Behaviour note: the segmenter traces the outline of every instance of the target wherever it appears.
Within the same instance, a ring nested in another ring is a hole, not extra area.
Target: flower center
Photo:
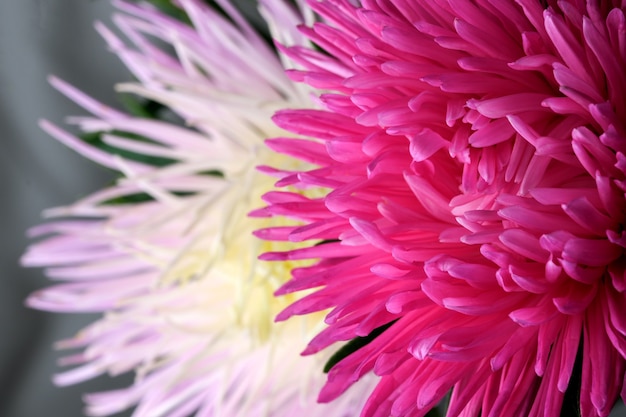
[[[205,332],[227,329],[248,334],[250,342],[254,344],[266,342],[284,324],[272,324],[276,315],[294,301],[294,296],[274,297],[274,292],[290,278],[290,271],[295,267],[304,265],[306,261],[268,262],[258,261],[257,257],[263,252],[293,249],[294,245],[290,243],[263,241],[252,235],[255,230],[264,228],[289,225],[287,220],[280,218],[250,218],[247,213],[264,205],[261,196],[272,188],[275,179],[257,171],[255,165],[285,166],[296,163],[293,159],[263,149],[255,150],[245,170],[225,175],[223,187],[216,193],[204,195],[200,193],[187,197],[181,206],[186,207],[185,211],[177,214],[181,224],[176,227],[183,243],[178,243],[170,254],[170,261],[165,263],[157,287],[177,287],[181,291],[195,291],[195,296],[187,299],[188,303],[175,310],[185,315],[192,311],[197,320],[169,320],[174,323],[185,323],[186,330]],[[220,307],[224,314],[216,314]],[[168,309],[168,313],[179,314]]]

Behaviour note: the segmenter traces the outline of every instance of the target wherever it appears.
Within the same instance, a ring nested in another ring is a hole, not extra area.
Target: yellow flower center
[[[252,210],[264,206],[261,196],[272,188],[275,179],[254,170],[254,161],[250,161],[249,168],[243,172],[226,175],[224,189],[217,200],[212,196],[195,195],[188,198],[195,210],[184,215],[196,219],[185,233],[186,245],[166,267],[158,283],[158,287],[183,287],[197,283],[197,291],[204,292],[181,309],[205,310],[209,322],[223,309],[218,320],[229,321],[218,328],[248,333],[253,344],[265,342],[285,324],[273,324],[275,316],[295,300],[295,296],[274,297],[274,292],[290,278],[290,272],[293,268],[311,263],[302,261],[272,262],[258,261],[257,257],[263,252],[295,249],[295,244],[288,242],[274,242],[262,241],[254,236],[253,231],[262,228],[292,224],[286,220],[274,218],[251,218],[246,215]],[[256,163],[284,167],[291,160],[264,148],[255,152]],[[215,328],[210,323],[196,321],[198,329],[210,330]],[[304,332],[312,330],[309,326],[305,325]],[[321,321],[321,314],[318,320],[306,320],[312,322]],[[313,195],[314,190],[306,194]],[[185,322],[186,329],[190,323]]]

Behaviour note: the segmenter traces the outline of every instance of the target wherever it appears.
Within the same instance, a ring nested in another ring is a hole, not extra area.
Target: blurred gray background
[[[113,387],[129,381],[115,381],[105,378],[66,388],[55,388],[49,377],[59,369],[55,363],[59,355],[52,350],[53,341],[71,336],[95,317],[45,313],[24,308],[23,300],[29,292],[49,284],[39,269],[21,269],[17,262],[27,243],[25,230],[40,222],[40,212],[47,207],[66,204],[106,184],[110,179],[109,172],[84,159],[46,135],[36,125],[40,117],[62,124],[65,115],[86,114],[47,85],[46,75],[55,74],[107,103],[117,103],[112,88],[114,83],[129,80],[129,75],[114,55],[105,50],[105,45],[93,28],[93,22],[98,19],[107,22],[112,10],[108,0],[0,0],[0,144],[0,188],[2,199],[1,269],[0,306],[0,417],[77,417],[82,415],[81,394]]]
[[[0,417],[79,417],[83,415],[81,397],[83,393],[124,386],[130,382],[130,376],[114,379],[103,378],[67,388],[55,388],[49,377],[59,369],[55,363],[59,355],[52,350],[53,341],[69,337],[96,317],[45,313],[24,308],[23,300],[29,293],[48,284],[40,270],[19,268],[18,259],[28,243],[25,237],[26,229],[40,222],[40,213],[44,208],[66,204],[99,188],[111,180],[109,172],[84,159],[46,135],[37,126],[38,118],[46,118],[61,124],[65,116],[85,113],[47,85],[46,75],[55,74],[105,103],[117,104],[112,85],[131,78],[114,55],[108,52],[92,25],[96,19],[108,23],[112,9],[108,0],[0,0],[0,144],[0,191],[2,196],[0,265],[2,273],[0,284]],[[251,1],[241,0],[240,4],[251,7]],[[626,416],[623,410],[615,415]]]

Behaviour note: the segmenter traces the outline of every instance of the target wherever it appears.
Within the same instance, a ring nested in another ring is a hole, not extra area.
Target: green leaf
[[[103,202],[102,205],[114,206],[118,205],[133,204],[138,204],[151,201],[155,201],[153,197],[146,193],[136,193],[134,194],[130,194],[114,198]],[[196,194],[195,192],[173,192],[174,195],[181,197],[188,196]]]
[[[101,205],[110,206],[122,205],[129,204],[138,204],[154,200],[155,199],[146,193],[137,193],[135,194],[131,194],[118,197],[102,202]]]
[[[199,175],[203,175],[216,177],[223,178],[225,177],[223,173],[221,171],[217,170],[206,170],[208,171],[204,171],[198,172]]]
[[[357,337],[349,341],[334,354],[328,360],[324,367],[324,373],[328,373],[336,364],[351,354],[364,347],[373,341],[398,320],[393,321],[375,329],[367,336],[363,337]]]
[[[440,411],[437,407],[434,407],[430,410],[429,410],[425,416],[426,417],[441,417],[443,416]]]
[[[134,116],[143,118],[154,119],[161,119],[160,114],[162,110],[166,108],[166,106],[156,101],[138,97],[134,95],[126,93],[120,93],[118,97],[125,109]]]
[[[178,20],[187,24],[192,24],[189,18],[185,12],[174,4],[171,0],[148,0],[148,2],[152,4],[156,7],[162,12]]]
[[[243,2],[235,2],[234,6],[241,12],[248,22],[267,43],[270,47],[274,48],[274,43],[270,35],[266,24],[259,14],[256,8],[242,7]],[[146,0],[162,12],[188,25],[193,26],[191,20],[186,13],[171,0]],[[204,0],[203,2],[212,9],[228,20],[232,22],[232,18],[220,7],[219,3],[214,0]],[[290,3],[294,3],[295,7],[295,2],[290,0]]]
[[[141,154],[117,148],[108,144],[103,141],[102,136],[104,134],[108,134],[136,140],[141,142],[150,143],[155,143],[155,142],[145,137],[131,133],[115,130],[108,132],[95,132],[85,133],[79,136],[83,141],[101,150],[113,155],[118,155],[123,158],[143,163],[154,166],[161,167],[169,165],[177,161],[173,159],[153,156]]]
[[[179,7],[171,0],[146,0],[153,5],[162,12],[186,24],[191,25],[192,23],[189,17],[184,10]],[[204,0],[204,3],[211,7],[213,9],[222,12],[222,11],[218,4],[213,0]],[[223,12],[222,14],[226,16]]]

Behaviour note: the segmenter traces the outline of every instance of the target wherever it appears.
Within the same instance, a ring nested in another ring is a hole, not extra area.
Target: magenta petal
[[[564,314],[571,315],[579,315],[585,311],[596,296],[598,289],[596,285],[590,287],[587,285],[579,285],[571,284],[566,294],[554,298],[553,301],[558,310]]]
[[[547,97],[543,94],[529,93],[520,93],[518,94],[480,101],[473,102],[472,106],[484,116],[495,119],[530,111],[542,111],[541,103]]]
[[[606,231],[612,229],[614,222],[607,216],[602,213],[587,200],[583,197],[572,201],[563,207],[564,211],[574,220],[579,224],[587,229],[600,235],[604,235]]]
[[[472,134],[469,138],[469,143],[477,148],[491,146],[509,139],[514,132],[513,128],[507,119],[500,119],[491,123],[486,127]]]
[[[310,203],[288,207],[277,201],[267,213],[284,214],[303,222],[303,235],[338,241],[331,253],[311,251],[307,255],[321,257],[309,268],[296,268],[285,291],[310,289],[314,297],[293,310],[332,307],[313,353],[335,340],[347,340],[396,319],[396,324],[332,369],[323,399],[334,399],[371,370],[379,380],[360,416],[364,417],[414,417],[423,416],[452,387],[449,415],[559,417],[582,339],[583,374],[580,403],[584,416],[606,416],[624,380],[624,326],[616,308],[626,287],[624,214],[626,182],[626,131],[624,14],[622,2],[553,1],[547,6],[535,0],[473,2],[462,0],[436,2],[399,0],[358,2],[322,0],[309,3],[323,18],[304,33],[328,55],[294,50],[302,80],[314,88],[323,85],[318,109],[284,113],[276,119],[283,128],[325,143],[329,161],[318,156],[319,167],[294,173],[276,185],[307,189],[322,186],[322,205]],[[290,149],[300,160],[313,160],[301,150]]]
[[[528,258],[538,262],[545,262],[547,258],[547,252],[539,245],[539,240],[529,233],[519,229],[511,229],[504,232],[500,235],[500,241],[513,251],[527,257]]]
[[[623,255],[623,249],[604,240],[578,239],[573,238],[569,240],[565,245],[563,252],[563,258],[570,262],[591,266],[599,267],[610,263]]]
[[[510,313],[509,316],[511,319],[522,326],[536,326],[540,324],[544,323],[551,319],[554,315],[554,311],[546,307],[529,307],[516,310]]]
[[[429,129],[424,129],[423,131],[410,137],[410,153],[414,160],[418,162],[425,160],[431,156],[440,149],[448,146],[450,143],[435,132]]]

